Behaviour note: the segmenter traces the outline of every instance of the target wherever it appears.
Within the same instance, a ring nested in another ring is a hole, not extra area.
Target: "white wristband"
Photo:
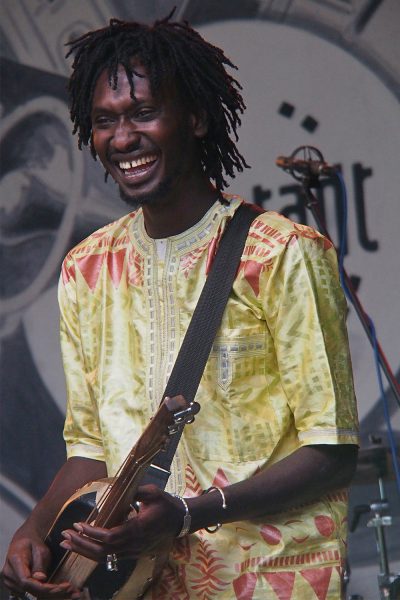
[[[179,499],[183,504],[185,509],[185,513],[183,519],[183,524],[181,530],[177,536],[177,538],[180,538],[188,534],[189,530],[190,530],[191,520],[191,515],[190,515],[188,506],[186,500],[182,497],[176,494],[170,494],[174,497]]]

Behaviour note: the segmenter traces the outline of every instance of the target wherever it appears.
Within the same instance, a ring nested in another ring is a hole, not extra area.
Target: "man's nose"
[[[135,149],[139,147],[140,143],[140,134],[134,124],[124,120],[118,123],[114,132],[112,143],[113,148],[117,151],[122,152],[127,152]]]

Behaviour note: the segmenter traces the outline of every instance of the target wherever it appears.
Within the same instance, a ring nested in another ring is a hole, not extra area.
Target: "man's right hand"
[[[69,459],[60,469],[48,491],[40,501],[26,521],[15,534],[10,544],[2,574],[3,581],[13,594],[22,597],[25,593],[29,593],[38,598],[79,598],[81,593],[75,589],[67,582],[52,584],[47,582],[47,573],[50,562],[50,552],[43,540],[61,508],[69,497],[78,489],[88,482],[107,477],[106,465],[101,461],[78,457]]]
[[[5,584],[14,595],[21,597],[27,592],[38,598],[67,598],[76,599],[80,597],[80,591],[73,588],[71,584],[67,582],[54,584],[47,583],[47,570],[50,563],[50,551],[38,534],[23,527],[17,532],[11,542],[3,569],[2,576]]]

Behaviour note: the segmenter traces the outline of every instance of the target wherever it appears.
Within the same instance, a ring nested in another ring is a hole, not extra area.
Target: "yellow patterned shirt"
[[[345,322],[346,306],[338,281],[335,251],[329,242],[311,228],[294,223],[272,211],[258,215],[250,230],[238,273],[196,397],[202,408],[193,425],[186,426],[175,460],[167,490],[191,497],[214,485],[222,487],[246,479],[308,444],[354,444],[358,443],[356,410]],[[62,347],[66,374],[68,400],[65,435],[69,457],[78,456],[106,461],[109,474],[114,475],[158,405],[226,223],[242,201],[231,195],[227,206],[217,202],[193,228],[165,240],[165,253],[161,257],[155,241],[146,235],[141,209],[97,231],[72,250],[64,261],[59,291]],[[147,595],[155,599],[241,600],[338,599],[346,536],[347,492],[340,490],[308,505],[264,519],[226,524],[214,535],[202,530],[177,541],[160,584]]]

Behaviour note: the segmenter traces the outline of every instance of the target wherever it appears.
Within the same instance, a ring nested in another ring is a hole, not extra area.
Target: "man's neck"
[[[205,214],[217,200],[218,194],[209,181],[204,181],[204,184],[198,185],[185,194],[181,192],[177,194],[172,198],[166,198],[165,202],[159,203],[152,205],[145,205],[142,207],[146,232],[152,238],[156,239],[169,237],[184,232],[200,221]]]

